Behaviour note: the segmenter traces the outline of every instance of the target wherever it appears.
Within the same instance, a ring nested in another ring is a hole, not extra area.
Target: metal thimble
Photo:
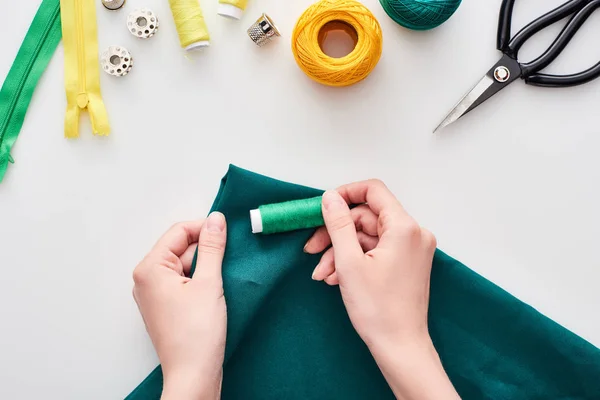
[[[281,36],[279,31],[269,16],[263,13],[251,27],[247,31],[249,36],[255,44],[261,47],[265,45],[271,41],[275,37]]]
[[[117,10],[124,6],[126,0],[102,0],[102,3],[104,7],[110,10]]]

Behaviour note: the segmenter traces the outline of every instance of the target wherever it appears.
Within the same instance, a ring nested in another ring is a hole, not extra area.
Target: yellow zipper
[[[61,17],[65,58],[65,86],[67,98],[67,108],[65,120],[65,138],[75,138],[79,136],[79,118],[81,110],[88,109],[94,134],[107,135],[111,132],[106,111],[100,92],[100,78],[99,69],[96,14],[94,0],[61,0]]]

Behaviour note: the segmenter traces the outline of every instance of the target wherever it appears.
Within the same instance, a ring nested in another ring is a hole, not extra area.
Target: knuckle
[[[388,209],[384,209],[380,214],[378,219],[379,224],[383,230],[390,230],[397,226],[403,228],[404,226],[402,220],[402,216],[393,210]]]
[[[367,181],[369,185],[370,186],[383,188],[387,188],[386,184],[381,180],[376,178],[372,178]]]
[[[328,225],[328,230],[335,231],[337,231],[345,229],[350,226],[354,227],[354,221],[347,215],[340,215],[330,220],[329,224]]]
[[[421,238],[421,228],[417,222],[411,218],[407,220],[402,224],[401,229],[402,234],[406,237],[413,239],[417,239]]]
[[[147,281],[147,275],[145,269],[140,266],[139,266],[134,269],[132,276],[135,285],[140,285]]]
[[[169,249],[163,249],[160,254],[159,256],[160,258],[165,264],[170,265],[176,265],[179,260],[179,257]]]
[[[428,230],[424,229],[422,229],[422,237],[425,244],[428,249],[435,249],[437,246],[437,240],[434,234]]]
[[[363,223],[362,218],[363,218],[361,213],[357,213],[354,217],[354,221],[355,227],[357,231],[362,231],[363,229]]]
[[[205,238],[199,243],[198,247],[199,247],[198,251],[202,253],[209,254],[220,254],[224,252],[225,246],[225,241],[219,238],[210,236],[212,237]]]
[[[182,222],[178,222],[174,224],[169,228],[168,232],[173,232],[180,231],[185,229],[185,224]]]

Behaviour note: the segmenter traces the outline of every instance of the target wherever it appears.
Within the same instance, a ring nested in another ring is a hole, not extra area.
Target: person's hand
[[[133,294],[161,363],[164,378],[163,399],[218,399],[220,395],[226,331],[226,305],[224,297],[221,270],[226,241],[226,221],[221,213],[213,213],[205,220],[177,224],[166,233],[133,272],[134,285]],[[193,278],[188,278],[196,247],[198,251],[197,265]]]
[[[313,254],[321,252],[332,245],[323,255],[313,274],[313,280],[323,280],[330,285],[339,285],[342,297],[353,326],[369,348],[396,396],[403,399],[454,398],[458,397],[444,371],[429,336],[427,324],[431,268],[436,245],[436,238],[409,216],[400,203],[381,181],[373,180],[346,185],[324,194],[322,210],[326,226],[318,230],[305,246],[305,252]],[[350,211],[348,204],[359,205]]]
[[[313,280],[322,280],[331,285],[339,284],[346,307],[354,327],[369,346],[384,342],[413,339],[427,334],[427,318],[430,276],[433,256],[436,248],[436,239],[430,232],[420,227],[418,223],[408,215],[399,202],[381,181],[372,180],[343,186],[336,190],[326,192],[323,197],[323,211],[326,227],[320,228],[308,242],[304,250],[309,253],[319,253],[333,243],[333,247],[325,252],[313,273]],[[348,204],[360,204],[350,211]]]

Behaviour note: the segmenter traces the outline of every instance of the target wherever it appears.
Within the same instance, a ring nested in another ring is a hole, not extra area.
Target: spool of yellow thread
[[[247,5],[247,0],[219,0],[218,14],[225,17],[234,19],[239,20],[242,16],[245,9]]]
[[[203,13],[198,0],[169,0],[170,7],[173,15],[181,46],[188,51],[194,50],[209,46],[210,42],[210,36],[206,24],[204,20]]]
[[[347,86],[359,82],[368,76],[378,63],[382,50],[382,34],[380,25],[372,13],[362,4],[353,0],[321,0],[308,8],[301,16],[297,22],[293,32],[292,41],[292,50],[299,67],[311,78],[319,83],[331,86]],[[336,58],[327,55],[323,50],[323,42],[329,33],[335,30],[343,30],[352,37],[355,43],[354,49],[344,57]]]

